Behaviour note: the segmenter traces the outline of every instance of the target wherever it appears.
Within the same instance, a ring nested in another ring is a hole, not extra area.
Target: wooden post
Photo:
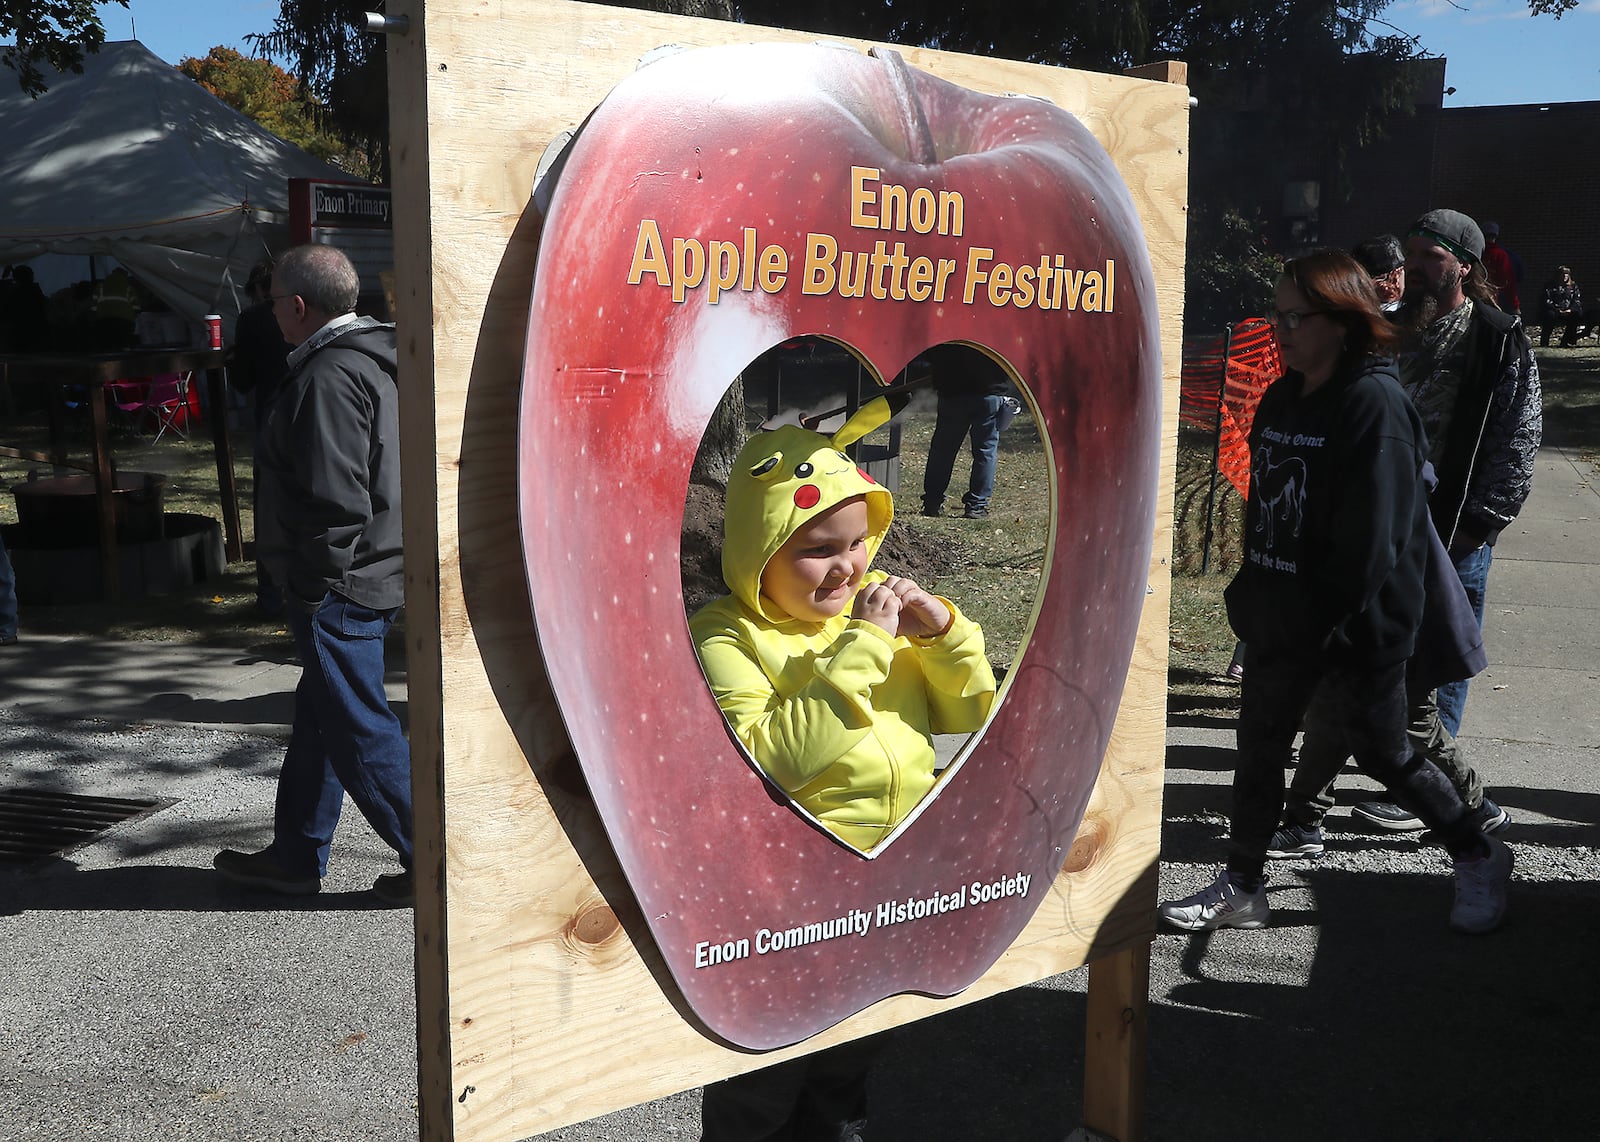
[[[90,382],[86,398],[90,405],[92,427],[96,494],[97,534],[100,557],[102,597],[107,601],[117,601],[120,597],[119,554],[117,548],[115,525],[115,473],[108,440],[107,406],[108,397],[104,383]]]
[[[1091,962],[1086,1016],[1087,1038],[1085,1068],[1084,1125],[1119,1142],[1138,1142],[1142,1138],[1150,953],[1150,944],[1142,943]]]
[[[1137,78],[1180,85],[1187,85],[1187,64],[1182,61],[1163,61],[1125,69],[1124,74]]]
[[[243,559],[241,528],[230,435],[227,426],[227,393],[225,369],[219,365],[208,365],[205,370],[207,382],[207,403],[212,426],[213,443],[224,529],[226,562],[237,562]]]

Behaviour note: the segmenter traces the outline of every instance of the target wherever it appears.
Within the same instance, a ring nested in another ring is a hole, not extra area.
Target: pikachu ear
[[[910,398],[908,393],[896,393],[886,397],[880,396],[865,404],[840,427],[831,439],[836,448],[843,449],[887,422],[906,407]]]

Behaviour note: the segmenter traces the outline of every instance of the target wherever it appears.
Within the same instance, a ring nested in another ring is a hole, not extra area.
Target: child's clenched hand
[[[922,588],[909,578],[889,576],[882,585],[893,593],[899,602],[898,633],[910,637],[931,638],[943,632],[950,623],[952,617],[948,607],[939,599]]]
[[[899,632],[902,621],[902,601],[898,594],[891,589],[888,582],[870,584],[861,588],[856,594],[852,609],[852,617],[873,623],[893,637]]]

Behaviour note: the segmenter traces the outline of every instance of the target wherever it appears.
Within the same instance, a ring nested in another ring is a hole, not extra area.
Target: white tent
[[[347,175],[275,136],[220,101],[136,41],[107,42],[97,54],[84,56],[84,73],[50,75],[48,92],[32,100],[3,73],[0,79],[0,263],[19,262],[44,253],[112,255],[173,310],[197,326],[205,313],[223,313],[227,329],[244,299],[243,286],[252,264],[288,245],[288,178],[349,179]]]

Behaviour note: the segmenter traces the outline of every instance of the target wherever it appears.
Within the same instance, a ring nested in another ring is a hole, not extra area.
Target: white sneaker
[[[1455,897],[1450,919],[1450,928],[1461,933],[1481,934],[1493,931],[1502,923],[1507,909],[1507,889],[1513,866],[1513,855],[1508,846],[1493,836],[1484,836],[1490,851],[1485,857],[1455,861]]]
[[[1212,885],[1193,895],[1179,900],[1162,902],[1158,906],[1158,915],[1174,926],[1193,931],[1230,927],[1244,929],[1258,929],[1267,925],[1270,915],[1264,885],[1258,886],[1254,892],[1244,892],[1236,885],[1228,871],[1224,869]]]

